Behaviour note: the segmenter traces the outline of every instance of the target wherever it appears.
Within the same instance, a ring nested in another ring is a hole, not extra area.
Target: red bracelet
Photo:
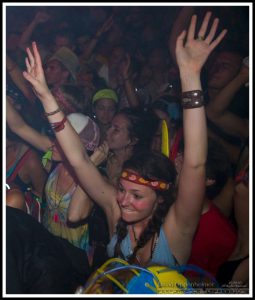
[[[64,124],[67,120],[66,116],[61,120],[63,121],[58,122],[50,123],[51,128],[56,132],[58,132],[64,129],[65,125]]]

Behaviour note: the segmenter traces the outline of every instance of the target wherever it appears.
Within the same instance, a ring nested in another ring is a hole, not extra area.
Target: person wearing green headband
[[[111,122],[118,108],[118,97],[115,91],[111,89],[101,89],[95,93],[92,99],[92,106],[93,116],[98,125],[100,129],[100,144],[104,141],[106,136],[106,132],[109,128],[111,126]]]

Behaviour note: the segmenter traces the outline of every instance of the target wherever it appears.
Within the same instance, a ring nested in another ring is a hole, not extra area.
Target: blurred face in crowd
[[[110,149],[115,150],[119,150],[124,148],[130,145],[131,143],[129,131],[129,122],[127,118],[123,115],[121,114],[117,114],[113,119],[110,127],[107,132],[107,141]]]
[[[114,100],[108,99],[99,99],[101,100],[97,100],[94,105],[94,111],[97,119],[101,124],[106,125],[110,124],[116,111],[116,104]]]
[[[208,74],[208,87],[211,88],[217,89],[221,89],[233,79],[237,74],[240,68],[242,61],[242,57],[237,54],[229,52],[220,52],[215,58],[212,63],[209,67]]]
[[[53,52],[55,52],[61,48],[62,47],[66,47],[72,50],[73,50],[74,47],[73,46],[69,38],[65,36],[56,36],[55,40],[54,41]]]
[[[117,47],[113,49],[110,59],[110,63],[108,64],[116,65],[120,63],[125,57],[125,51],[124,49],[120,47]]]
[[[45,71],[45,73],[47,84],[52,85],[58,85],[62,84],[66,82],[69,76],[69,72],[63,68],[60,62],[56,60],[52,60],[48,62],[47,63],[44,69]]]
[[[87,71],[83,71],[79,73],[78,74],[77,79],[78,85],[79,83],[82,87],[83,86],[93,87],[93,80],[94,76],[92,72]]]
[[[151,53],[148,60],[148,65],[154,68],[164,68],[167,64],[167,60],[166,56],[164,52],[161,48],[155,48]]]

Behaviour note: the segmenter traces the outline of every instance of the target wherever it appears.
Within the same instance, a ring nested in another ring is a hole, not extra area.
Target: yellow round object
[[[184,276],[180,273],[176,271],[163,266],[151,266],[147,268],[147,269],[153,273],[158,279],[159,283],[155,280],[153,280],[157,291],[157,293],[162,294],[176,294],[174,293],[181,294],[187,292],[187,289],[190,289],[189,283],[186,277]]]

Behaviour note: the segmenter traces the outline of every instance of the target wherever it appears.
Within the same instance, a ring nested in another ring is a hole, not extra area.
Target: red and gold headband
[[[138,184],[147,186],[153,189],[160,190],[168,190],[170,186],[170,184],[163,181],[159,181],[155,180],[155,181],[146,180],[138,175],[129,171],[126,170],[122,172],[121,177],[122,178],[131,182]]]

